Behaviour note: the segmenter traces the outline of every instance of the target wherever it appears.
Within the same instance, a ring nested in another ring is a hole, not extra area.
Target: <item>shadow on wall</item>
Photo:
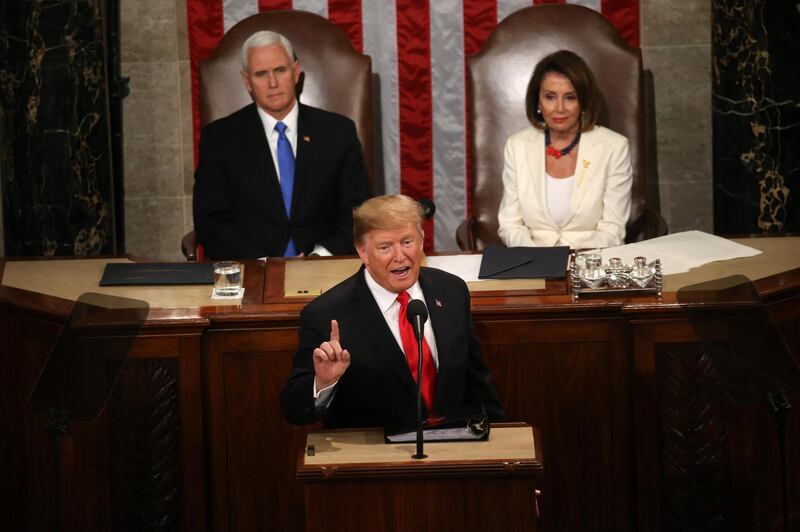
[[[658,139],[656,117],[655,86],[653,73],[648,69],[644,69],[643,73],[644,77],[644,95],[645,133],[646,173],[648,177],[647,192],[648,204],[656,211],[660,213],[661,209],[659,187],[658,160]]]

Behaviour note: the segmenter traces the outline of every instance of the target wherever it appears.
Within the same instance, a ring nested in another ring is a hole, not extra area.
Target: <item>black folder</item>
[[[479,274],[479,279],[508,279],[531,278],[565,278],[567,265],[570,250],[568,246],[546,247],[514,247],[508,248],[496,246],[487,246],[483,254]]]
[[[152,285],[181,285],[210,284],[214,283],[213,263],[191,262],[184,262],[180,263],[107,263],[99,286]]]
[[[488,439],[490,430],[490,423],[485,413],[462,418],[434,418],[423,421],[423,441],[427,442],[466,441],[484,441]],[[384,443],[407,443],[416,441],[416,428],[409,428],[405,430],[392,430],[387,428],[384,433]]]

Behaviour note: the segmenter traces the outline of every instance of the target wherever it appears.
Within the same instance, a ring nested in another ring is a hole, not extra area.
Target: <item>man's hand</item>
[[[331,329],[330,340],[323,343],[313,351],[313,361],[316,375],[315,380],[317,390],[321,390],[333,384],[342,376],[349,366],[350,362],[350,354],[346,349],[342,349],[339,339],[339,329],[337,320],[331,320]]]

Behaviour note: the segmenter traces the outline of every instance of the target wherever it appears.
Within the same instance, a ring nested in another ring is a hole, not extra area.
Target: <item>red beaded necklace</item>
[[[574,138],[570,144],[560,150],[551,145],[550,129],[545,129],[545,139],[546,153],[554,158],[559,159],[563,156],[566,156],[574,147],[578,145],[581,135],[580,129],[576,134]]]

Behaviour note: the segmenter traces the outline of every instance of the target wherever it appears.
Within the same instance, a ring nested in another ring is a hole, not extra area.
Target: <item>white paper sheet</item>
[[[662,271],[664,275],[688,272],[689,270],[711,262],[759,255],[761,251],[717,236],[699,231],[693,230],[668,235],[636,243],[601,250],[604,265],[611,257],[620,257],[625,264],[633,264],[634,257],[645,256],[648,262],[657,258],[661,259]]]
[[[450,255],[432,256],[426,257],[427,266],[443,270],[459,277],[466,282],[470,282],[479,281],[478,277],[482,258],[482,254],[465,254],[463,255]]]

